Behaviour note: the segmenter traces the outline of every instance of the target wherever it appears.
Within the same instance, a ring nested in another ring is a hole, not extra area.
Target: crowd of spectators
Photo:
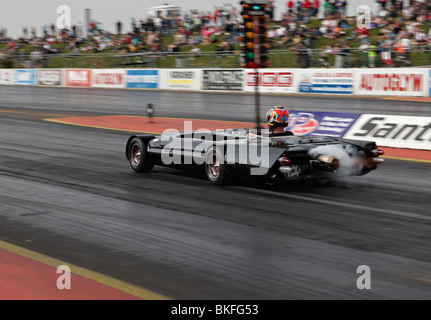
[[[107,31],[99,21],[93,20],[88,27],[88,34],[83,26],[73,26],[69,29],[57,30],[54,24],[42,27],[42,32],[38,35],[35,28],[23,28],[23,35],[18,39],[10,39],[4,31],[0,29],[0,43],[3,43],[3,53],[15,55],[30,55],[32,59],[39,62],[44,55],[51,54],[66,53],[71,56],[76,56],[85,52],[154,53],[163,53],[167,54],[188,50],[193,58],[198,57],[206,46],[213,45],[214,51],[221,52],[230,52],[239,49],[242,39],[242,19],[240,9],[233,7],[217,7],[212,11],[191,10],[184,12],[182,16],[169,15],[137,20],[133,17],[128,24],[118,20],[115,25],[116,30]],[[347,54],[354,49],[364,50],[375,65],[374,52],[381,56],[383,52],[394,51],[407,54],[415,46],[427,46],[431,38],[427,24],[431,18],[431,0],[411,0],[409,5],[404,5],[404,1],[394,0],[377,0],[371,10],[371,20],[368,28],[358,27],[356,17],[347,17],[348,0],[287,0],[286,8],[282,9],[281,19],[274,21],[274,11],[270,11],[269,26],[267,37],[272,49],[291,49],[297,53],[303,67],[307,67],[311,50],[320,49],[319,61],[327,65],[329,55]],[[322,49],[322,38],[328,44]],[[379,28],[378,34],[372,33],[375,28]],[[391,58],[382,60],[390,63]]]
[[[236,8],[216,7],[213,12],[205,12],[194,10],[187,11],[181,16],[169,15],[139,19],[131,18],[130,23],[125,23],[119,20],[115,23],[115,30],[108,30],[104,28],[103,24],[96,20],[89,22],[88,31],[82,26],[73,25],[70,29],[57,30],[54,24],[42,27],[42,33],[38,35],[35,28],[23,28],[22,36],[17,39],[10,39],[5,32],[0,32],[0,42],[3,46],[2,53],[16,56],[22,56],[29,55],[37,61],[41,61],[40,57],[45,55],[63,53],[73,56],[77,56],[87,52],[97,53],[104,52],[133,53],[172,53],[179,52],[181,47],[190,48],[191,53],[195,56],[199,55],[201,47],[215,44],[215,51],[233,51],[238,41],[240,30],[240,17]]]
[[[298,64],[303,67],[310,65],[311,55],[311,49],[317,49],[314,45],[318,39],[326,39],[327,47],[319,51],[319,58],[320,66],[329,66],[329,59],[330,55],[338,57],[342,67],[353,63],[351,54],[353,50],[362,52],[361,63],[364,67],[387,66],[395,66],[410,64],[410,53],[413,49],[418,50],[429,49],[431,42],[431,30],[428,25],[431,20],[431,0],[411,0],[409,4],[398,0],[377,0],[368,12],[366,6],[361,13],[369,13],[369,19],[361,19],[359,25],[356,17],[347,17],[347,0],[324,0],[322,9],[319,0],[304,0],[296,2],[289,0],[287,4],[288,10],[283,16],[280,25],[276,26],[269,34],[275,48],[289,47],[297,52]],[[315,17],[320,12],[321,16],[318,25],[310,23],[310,19]]]

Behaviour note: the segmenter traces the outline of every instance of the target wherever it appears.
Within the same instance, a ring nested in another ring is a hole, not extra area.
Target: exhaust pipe
[[[316,159],[311,161],[313,168],[320,171],[332,172],[336,172],[339,168],[340,167],[340,163],[338,159],[332,156],[324,155],[319,155]]]
[[[386,161],[385,160],[381,158],[373,158],[372,161],[375,162],[373,163],[377,165],[382,164]]]

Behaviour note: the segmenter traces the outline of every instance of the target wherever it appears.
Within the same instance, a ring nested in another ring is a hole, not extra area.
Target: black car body
[[[297,179],[309,179],[325,177],[336,175],[364,175],[377,168],[384,160],[378,156],[384,154],[373,141],[367,141],[351,140],[329,137],[298,136],[290,135],[272,137],[260,131],[241,129],[234,129],[223,131],[210,131],[176,132],[159,135],[132,135],[126,143],[126,156],[135,172],[149,172],[155,165],[180,167],[189,166],[202,168],[210,181],[217,185],[225,184],[231,181],[233,177],[271,181],[287,181]]]

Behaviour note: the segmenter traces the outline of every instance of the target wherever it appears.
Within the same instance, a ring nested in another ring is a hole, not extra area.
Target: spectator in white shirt
[[[284,26],[280,26],[280,27],[276,29],[276,34],[277,38],[281,38],[285,36],[287,31],[285,27]]]

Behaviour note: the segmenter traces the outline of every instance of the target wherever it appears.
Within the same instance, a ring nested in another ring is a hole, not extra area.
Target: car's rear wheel
[[[129,153],[129,158],[130,164],[133,170],[137,172],[147,172],[153,169],[154,165],[154,161],[148,156],[147,149],[147,144],[139,138],[135,138],[130,142]]]
[[[208,180],[212,183],[216,185],[225,185],[230,183],[231,179],[224,160],[223,152],[218,148],[214,146],[207,151],[205,163],[205,173]]]

